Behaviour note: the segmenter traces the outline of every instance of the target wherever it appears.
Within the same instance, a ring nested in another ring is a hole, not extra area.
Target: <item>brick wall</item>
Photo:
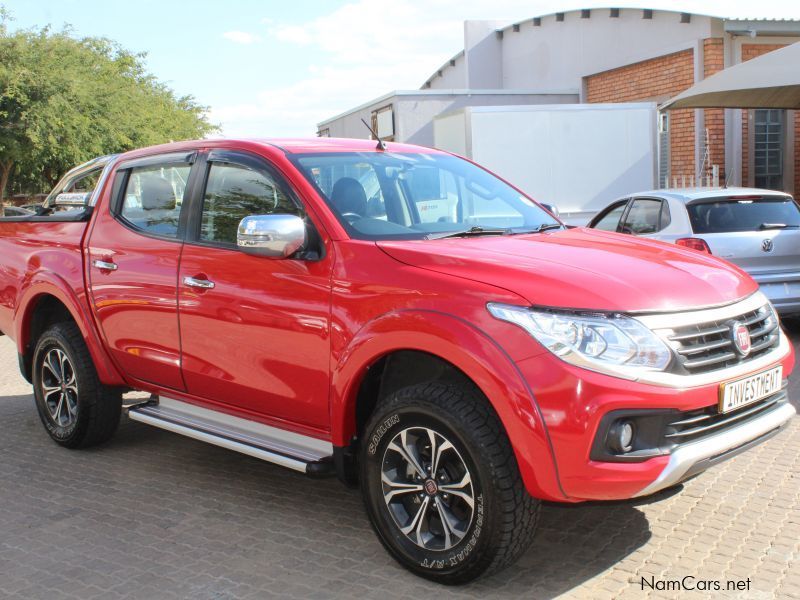
[[[704,124],[709,136],[709,156],[705,166],[703,175],[707,177],[712,176],[712,165],[718,165],[720,181],[725,182],[725,134],[724,109],[704,109]],[[704,40],[703,45],[704,71],[704,77],[709,77],[724,68],[723,38],[710,38]]]
[[[749,111],[743,109],[742,120],[742,181],[743,185],[749,185]],[[800,112],[796,111],[794,122],[795,145],[794,154],[795,161],[794,168],[794,185],[793,189],[796,196],[800,193]],[[741,48],[741,61],[744,62],[785,46],[785,44],[743,44]]]
[[[592,75],[586,78],[587,102],[618,102],[651,101],[662,102],[690,87],[694,82],[694,52],[690,49]],[[683,174],[688,178],[695,173],[695,152],[694,113],[693,109],[672,111],[670,115],[670,166],[671,174],[680,178]]]

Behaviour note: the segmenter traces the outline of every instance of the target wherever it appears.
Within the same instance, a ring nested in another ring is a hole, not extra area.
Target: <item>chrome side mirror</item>
[[[54,206],[61,207],[83,208],[88,206],[92,193],[93,192],[88,192],[84,193],[61,193],[56,196],[53,202]]]
[[[272,258],[287,258],[299,250],[305,245],[307,240],[306,227],[303,219],[295,215],[282,214],[248,216],[241,220],[238,227],[237,240],[238,248],[247,253]]]

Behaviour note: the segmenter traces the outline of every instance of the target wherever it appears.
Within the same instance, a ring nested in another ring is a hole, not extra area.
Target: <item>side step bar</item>
[[[132,406],[128,411],[128,418],[273,463],[316,477],[335,475],[332,457],[333,451],[332,443],[204,408],[161,396],[158,400]]]

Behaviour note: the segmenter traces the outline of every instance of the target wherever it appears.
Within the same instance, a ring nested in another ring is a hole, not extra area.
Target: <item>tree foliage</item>
[[[205,109],[189,96],[179,97],[166,85],[147,72],[144,65],[144,55],[128,52],[113,41],[102,38],[75,38],[69,29],[54,32],[49,28],[8,31],[8,12],[0,6],[0,203],[12,181],[27,191],[47,190],[68,169],[93,157],[164,142],[202,137],[215,130],[205,116]]]

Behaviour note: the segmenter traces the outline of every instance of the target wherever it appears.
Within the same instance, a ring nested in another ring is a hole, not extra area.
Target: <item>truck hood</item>
[[[731,303],[755,292],[759,288],[751,278],[732,264],[699,252],[664,243],[590,229],[578,228],[549,233],[412,241],[382,241],[377,245],[391,257],[403,263],[445,274],[482,282],[509,290],[523,297],[532,305],[604,311],[672,311]]]

